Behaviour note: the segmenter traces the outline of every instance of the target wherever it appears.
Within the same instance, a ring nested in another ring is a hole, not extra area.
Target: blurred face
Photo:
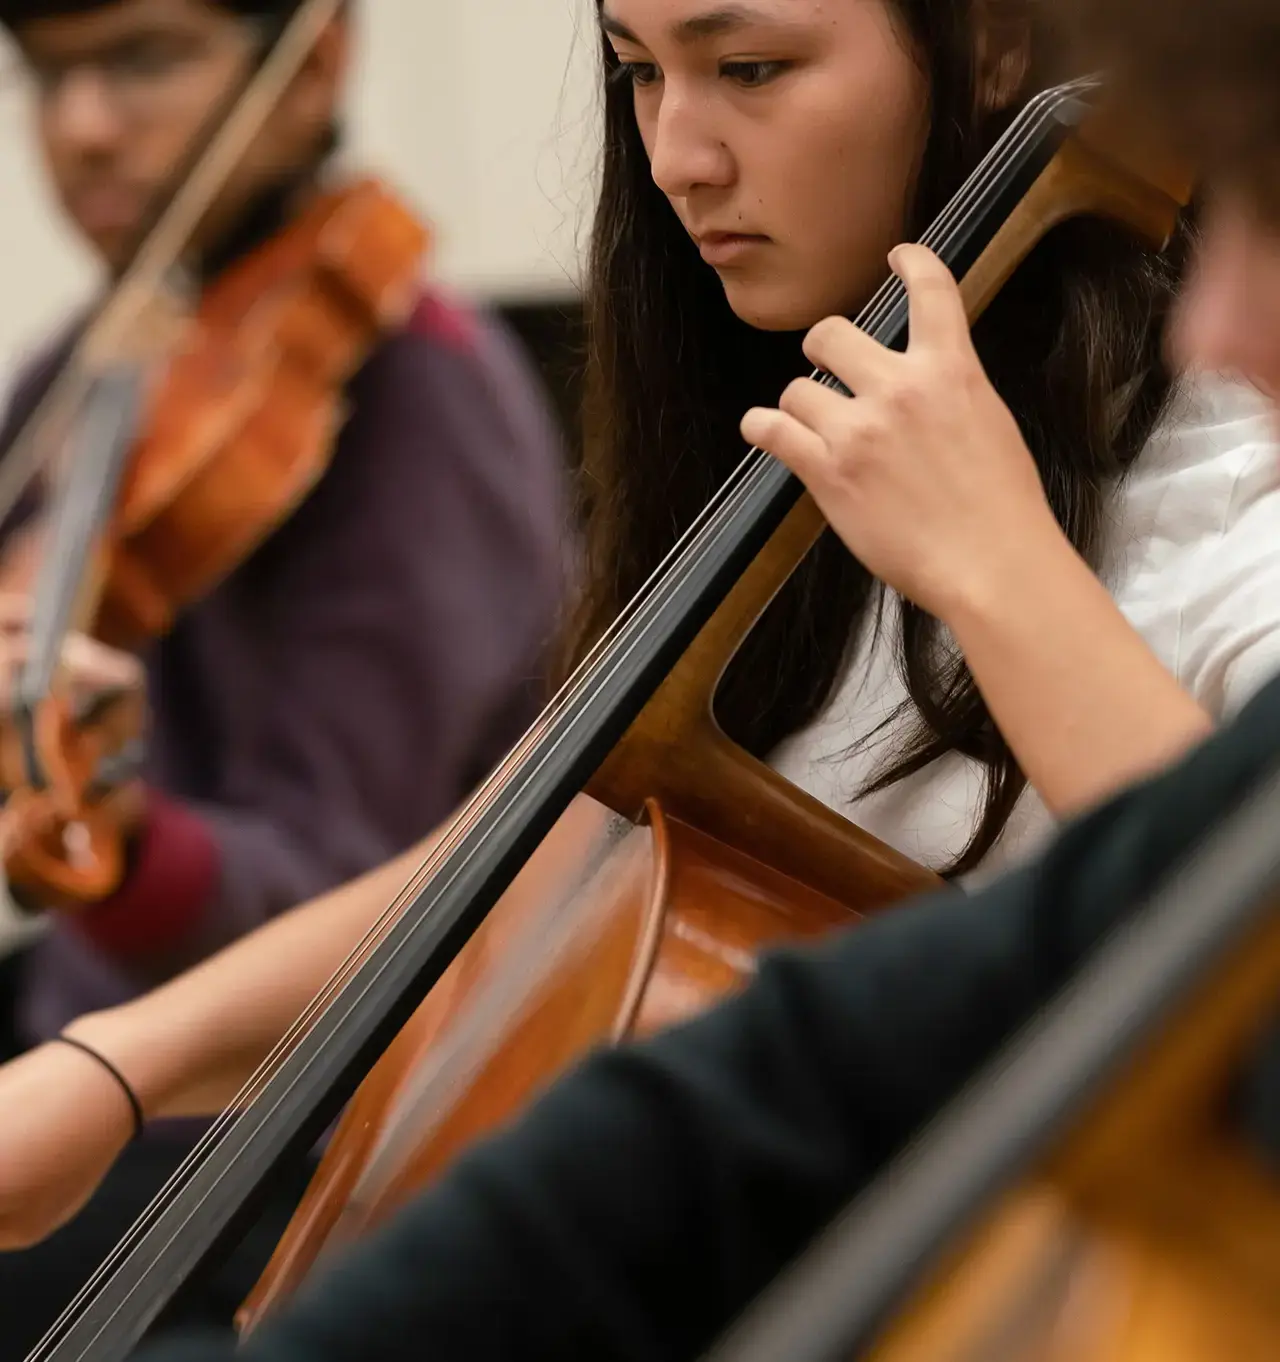
[[[1171,350],[1178,366],[1223,373],[1249,381],[1269,397],[1280,402],[1280,225],[1263,214],[1249,195],[1221,187],[1209,195],[1202,221],[1202,237],[1188,282],[1180,300],[1171,335]]]
[[[802,329],[829,315],[856,312],[887,275],[886,254],[901,240],[928,129],[928,80],[912,56],[887,0],[602,0],[601,21],[633,89],[635,114],[656,183],[724,287],[729,304],[742,319],[762,329]]]
[[[91,12],[30,22],[17,35],[36,82],[38,133],[53,187],[66,213],[109,265],[119,266],[153,196],[164,186],[219,103],[250,68],[257,38],[253,24],[204,0],[122,0]],[[340,64],[332,51],[319,52],[269,117],[265,129],[228,182],[202,228],[197,246],[216,240],[254,193],[303,162],[330,123]]]

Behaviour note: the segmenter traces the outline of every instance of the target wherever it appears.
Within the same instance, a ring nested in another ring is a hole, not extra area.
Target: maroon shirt
[[[59,917],[33,948],[19,1015],[31,1041],[47,1038],[79,1014],[123,1001],[279,913],[392,857],[437,826],[516,739],[540,706],[545,659],[566,577],[563,458],[549,412],[505,331],[434,293],[425,295],[407,329],[385,341],[350,385],[351,412],[328,470],[307,500],[273,537],[152,647],[146,659],[152,720],[147,771],[148,810],[125,885],[112,899],[75,917]],[[15,425],[43,386],[37,369],[16,390],[9,421]]]

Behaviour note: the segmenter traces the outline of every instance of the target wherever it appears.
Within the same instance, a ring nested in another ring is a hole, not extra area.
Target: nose
[[[1237,205],[1218,205],[1207,210],[1192,269],[1174,314],[1168,347],[1175,367],[1226,374],[1246,380],[1272,396],[1280,394],[1280,239]]]
[[[120,135],[120,120],[104,81],[93,71],[77,69],[64,74],[56,86],[46,92],[42,101],[42,122],[46,138],[61,149],[84,155],[99,153],[112,147]]]
[[[648,139],[652,178],[657,186],[670,198],[687,198],[694,190],[704,186],[726,187],[732,183],[735,174],[734,161],[727,143],[716,133],[714,112],[706,98],[682,91],[668,79]]]

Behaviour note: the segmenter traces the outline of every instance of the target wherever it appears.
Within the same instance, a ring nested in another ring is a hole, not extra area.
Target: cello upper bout
[[[1172,238],[1181,214],[1191,200],[1196,183],[1193,168],[1174,154],[1158,130],[1105,100],[1087,115],[1067,138],[1050,167],[1056,193],[1068,211],[1059,216],[1085,213],[1119,222],[1154,249],[1163,250]]]
[[[1197,176],[1193,166],[1172,152],[1166,140],[1158,130],[1135,118],[1131,113],[1106,104],[1081,125],[1074,139],[1123,182],[1135,182],[1162,196],[1179,209],[1187,207],[1194,193]]]

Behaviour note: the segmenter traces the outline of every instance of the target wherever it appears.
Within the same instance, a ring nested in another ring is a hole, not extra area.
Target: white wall
[[[591,0],[362,0],[359,72],[350,105],[353,150],[363,161],[387,173],[433,221],[437,231],[436,274],[473,295],[508,300],[570,294],[577,276],[581,221],[591,201],[590,175],[596,150],[595,43]],[[49,329],[93,285],[93,269],[49,206],[32,154],[21,103],[10,94],[0,99],[0,176],[4,210],[0,217],[0,379],[20,353]]]

